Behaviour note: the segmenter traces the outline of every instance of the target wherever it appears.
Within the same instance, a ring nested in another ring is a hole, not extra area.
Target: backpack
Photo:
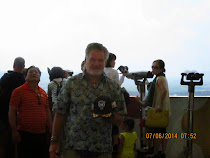
[[[58,96],[59,93],[62,87],[62,83],[63,79],[60,83],[59,85],[58,82],[54,81],[53,81],[57,86],[56,96]]]

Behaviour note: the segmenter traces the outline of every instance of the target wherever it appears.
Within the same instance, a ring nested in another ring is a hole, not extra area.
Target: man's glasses
[[[152,66],[152,69],[158,69],[160,67],[156,66]]]
[[[41,105],[42,104],[41,99],[41,95],[39,94],[37,94],[38,100],[38,104]]]

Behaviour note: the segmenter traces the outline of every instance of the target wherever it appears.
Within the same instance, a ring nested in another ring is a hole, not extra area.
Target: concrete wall
[[[177,138],[168,139],[167,149],[166,153],[168,158],[180,158],[184,157],[184,153],[186,144],[186,140],[182,138],[183,134],[187,132],[187,112],[186,110],[188,106],[188,97],[172,97],[170,98],[171,106],[171,113],[170,120],[169,124],[167,128],[167,132],[173,134],[177,134]],[[197,138],[193,140],[193,157],[196,158],[210,158],[210,109],[209,111],[210,105],[210,97],[195,97],[194,100],[194,120],[193,129],[194,137]],[[132,97],[131,102],[127,107],[128,111],[128,116],[135,118],[136,123],[135,127],[135,131],[137,131],[139,137],[140,135],[140,129],[138,125],[139,123],[139,107],[134,98],[133,99]],[[140,149],[140,144],[141,143],[137,142],[137,145]]]

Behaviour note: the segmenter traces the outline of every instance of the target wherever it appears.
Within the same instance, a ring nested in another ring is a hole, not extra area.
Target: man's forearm
[[[15,108],[10,106],[9,109],[9,119],[10,127],[12,131],[16,131],[17,130],[16,127],[16,109]]]
[[[50,130],[52,130],[52,118],[51,113],[48,107],[46,110],[47,122],[47,124]]]
[[[57,139],[58,139],[58,138],[60,135],[63,128],[64,122],[64,115],[58,114],[56,112],[53,123],[52,138]]]

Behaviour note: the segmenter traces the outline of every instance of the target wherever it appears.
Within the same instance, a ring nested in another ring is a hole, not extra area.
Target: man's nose
[[[35,75],[39,74],[38,73],[34,71],[32,74]]]
[[[96,66],[100,64],[100,62],[96,60],[94,63],[95,66],[96,64]]]

